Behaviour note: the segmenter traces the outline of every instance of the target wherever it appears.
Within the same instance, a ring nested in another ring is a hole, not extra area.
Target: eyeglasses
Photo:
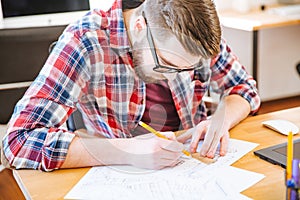
[[[151,53],[155,63],[155,68],[154,66],[153,70],[160,73],[178,73],[186,71],[189,71],[198,70],[203,67],[203,63],[201,59],[200,60],[198,63],[193,65],[189,67],[183,68],[178,68],[162,65],[159,62],[158,56],[156,52],[154,42],[153,37],[151,33],[150,27],[148,26],[146,17],[144,12],[142,12],[142,16],[144,17],[146,25],[147,25],[147,39],[150,47]]]

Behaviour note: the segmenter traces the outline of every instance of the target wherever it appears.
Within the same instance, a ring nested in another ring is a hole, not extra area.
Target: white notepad
[[[160,199],[164,200],[201,199],[250,199],[239,193],[261,180],[264,175],[232,167],[230,165],[257,146],[257,144],[239,140],[231,139],[230,144],[231,151],[225,156],[220,158],[213,164],[207,165],[195,159],[182,158],[182,162],[178,165],[172,168],[168,168],[160,170],[145,170],[127,166],[112,166],[92,167],[89,171],[72,189],[64,198],[67,199],[141,199]]]

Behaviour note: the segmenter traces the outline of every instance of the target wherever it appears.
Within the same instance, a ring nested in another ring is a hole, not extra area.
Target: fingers
[[[211,145],[214,139],[214,136],[215,130],[213,130],[213,129],[210,125],[210,127],[207,132],[204,139],[200,152],[200,155],[203,156],[207,156],[207,154],[211,147]]]
[[[191,144],[190,145],[190,149],[191,153],[195,153],[197,149],[201,136],[203,133],[203,129],[201,132],[197,132],[197,134],[194,134],[192,138]]]
[[[133,140],[133,144],[131,152],[128,156],[130,160],[129,162],[134,166],[142,168],[153,169],[161,169],[161,168],[174,166],[180,162],[179,158],[182,154],[183,144],[176,141],[169,140],[162,138],[160,138],[152,134],[148,134],[143,136],[134,138]]]
[[[220,141],[221,136],[223,135],[221,131],[223,130],[218,130],[216,126],[210,126],[210,127],[205,137],[200,153],[201,156],[205,156],[211,158],[213,158],[217,149],[218,145]]]
[[[180,152],[182,151],[184,147],[183,144],[176,141],[167,140],[162,138],[158,138],[159,144],[159,146],[163,149],[168,150],[166,151],[176,152]]]
[[[229,137],[228,129],[226,121],[224,117],[225,117],[225,103],[221,102],[218,107],[216,111],[212,117],[210,123],[209,128],[205,136],[203,144],[200,153],[201,156],[205,156],[211,158],[213,158],[217,149],[218,145],[220,142],[222,138],[224,137],[224,142],[222,150],[224,152],[222,152],[224,155],[225,151],[226,141]],[[228,134],[228,138],[226,139],[227,136],[225,138],[224,136]]]
[[[162,149],[161,150],[152,154],[147,154],[141,155],[143,154],[137,154],[133,156],[132,161],[132,165],[140,168],[151,169],[161,169],[167,167],[172,167],[178,164],[178,163],[182,161],[179,159],[181,155],[182,154],[178,152],[176,153]]]
[[[168,132],[159,132],[170,140],[174,141],[178,141],[177,140],[175,133],[171,131],[166,131]]]
[[[212,120],[207,120],[198,124],[194,130],[194,133],[192,133],[192,140],[190,145],[190,149],[191,153],[195,153],[197,150],[198,145],[200,140],[204,138],[204,140],[201,147],[200,154],[203,157],[214,158],[215,155],[218,148],[219,143],[220,145],[220,156],[224,156],[226,153],[228,148],[229,138],[229,133],[227,129],[222,125],[224,123],[221,121],[217,121],[220,123],[217,123],[211,124]]]
[[[221,139],[220,146],[220,156],[225,156],[228,150],[229,142],[229,137],[230,139],[229,134],[227,131],[227,135],[226,133]]]
[[[206,121],[199,123],[196,127],[196,129],[194,133],[193,132],[192,140],[190,145],[190,149],[191,153],[195,153],[197,149],[199,142],[203,137],[205,135],[207,128],[207,127],[209,123],[208,121]]]
[[[192,128],[186,131],[178,136],[177,137],[177,141],[181,143],[185,143],[186,141],[192,137],[193,133],[194,132],[196,131],[196,127],[194,128]]]
[[[209,158],[213,158],[217,149],[218,144],[220,140],[217,136],[216,138],[215,130],[210,130],[208,134],[207,133],[201,148],[200,153],[201,156],[205,156]]]
[[[179,164],[181,161],[179,158],[180,158],[180,154],[179,156],[177,159],[169,160],[166,159],[162,160],[161,159],[161,163],[160,167],[162,168],[169,167],[173,167]]]
[[[156,165],[160,167],[161,168],[168,167],[172,167],[176,165],[180,162],[180,158],[182,154],[182,151],[184,148],[183,144],[176,141],[167,140],[162,138],[157,138],[159,145],[161,148],[160,152],[158,152],[158,154],[159,158],[156,158],[154,159],[160,163]]]
[[[179,164],[182,161],[179,158],[179,157],[176,159],[171,160],[169,159],[160,159],[159,162],[156,162],[149,168],[153,169],[157,170],[158,169],[162,169],[168,167],[173,167]],[[147,166],[149,167],[149,165]]]
[[[218,133],[220,134],[214,134],[216,138],[215,138],[210,142],[212,143],[206,143],[204,142],[208,142],[204,140],[200,153],[201,156],[205,156],[209,158],[214,158],[215,155],[219,144],[220,144],[219,154],[222,156],[226,155],[228,147],[229,139],[229,133],[228,131],[224,131],[224,133],[220,132]]]
[[[182,160],[178,159],[181,157],[182,153],[180,152],[175,152],[167,150],[162,148],[160,151],[158,151],[146,158],[147,155],[144,155],[142,159],[145,161],[139,163],[143,163],[143,167],[145,167],[151,169],[161,169],[167,167],[172,167],[176,165]]]

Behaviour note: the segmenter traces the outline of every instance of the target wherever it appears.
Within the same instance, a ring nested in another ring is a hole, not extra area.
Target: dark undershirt
[[[159,83],[153,84],[146,84],[146,106],[145,111],[142,118],[142,121],[149,125],[158,131],[177,131],[180,125],[180,120],[176,109],[173,100],[171,92],[168,85],[166,81],[160,81]],[[132,132],[133,136],[144,134],[150,132],[139,126]]]

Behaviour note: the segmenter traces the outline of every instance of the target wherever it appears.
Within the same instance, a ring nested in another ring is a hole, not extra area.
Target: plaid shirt
[[[95,10],[89,13],[76,23],[69,25],[59,39],[41,71],[23,97],[17,104],[9,124],[7,133],[3,140],[4,153],[11,165],[17,168],[28,168],[39,169],[48,171],[59,168],[65,160],[69,145],[75,134],[66,130],[62,125],[77,106],[82,111],[86,126],[89,131],[110,138],[123,138],[132,137],[130,130],[134,129],[141,118],[145,108],[145,83],[136,76],[133,70],[131,51],[122,15],[121,1],[117,0],[109,11]],[[212,73],[211,80],[215,80],[227,94],[239,94],[250,103],[252,112],[258,109],[260,102],[257,92],[256,83],[253,79],[244,69],[223,40],[222,41],[220,54],[211,61],[211,69]],[[183,129],[191,128],[207,117],[202,99],[208,89],[208,83],[202,83],[199,79],[199,72],[183,72],[178,74],[176,79],[168,82],[181,123]]]

